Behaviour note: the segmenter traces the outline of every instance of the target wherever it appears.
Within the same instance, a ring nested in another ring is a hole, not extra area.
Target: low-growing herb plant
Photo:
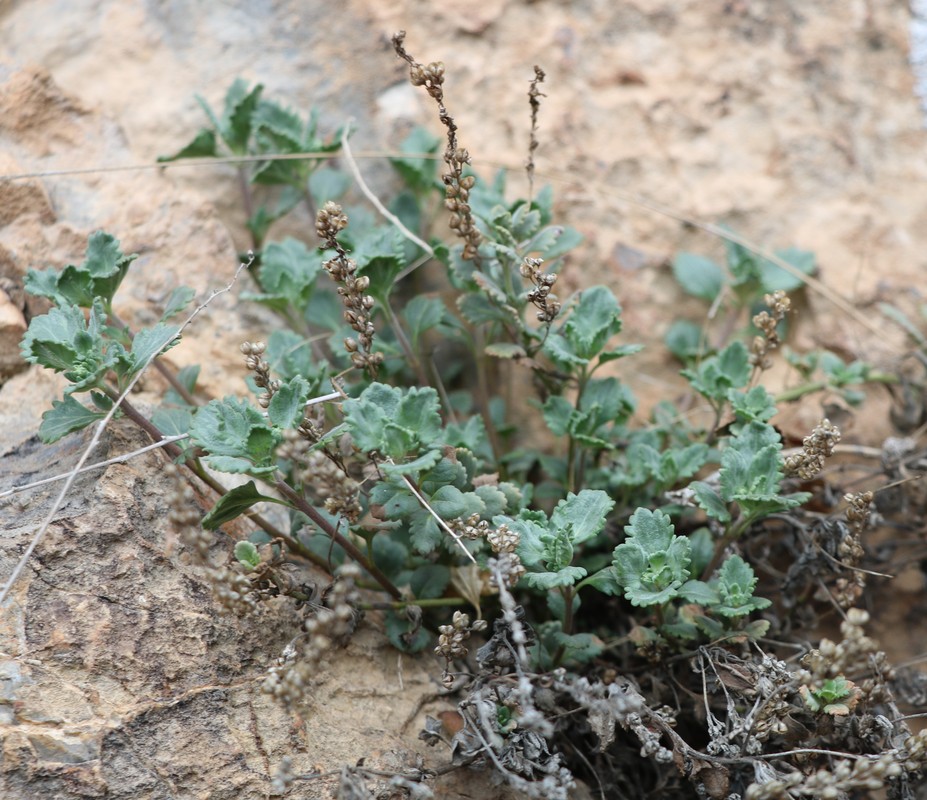
[[[435,103],[447,136],[440,177],[433,161],[411,155],[438,147],[428,133],[414,131],[392,162],[403,186],[395,210],[402,227],[326,197],[346,191],[347,177],[312,160],[274,160],[271,156],[336,150],[338,138],[321,141],[315,127],[238,80],[218,117],[204,105],[213,125],[172,157],[267,156],[241,167],[244,182],[281,187],[276,207],[246,205],[254,244],[262,250],[253,290],[240,296],[274,310],[285,324],[263,342],[241,344],[251,396],[197,401],[195,367],[168,374],[173,388],[149,419],[119,395],[138,371],[179,342],[173,319],[192,301],[192,291],[178,288],[155,326],[131,332],[115,316],[115,293],[132,260],[109,233],[95,233],[82,264],[28,274],[26,289],[53,302],[50,312],[33,320],[21,347],[26,360],[62,373],[70,385],[44,417],[39,436],[48,443],[94,423],[114,405],[154,437],[179,437],[164,449],[177,465],[172,521],[201,562],[220,604],[245,616],[270,597],[288,597],[307,612],[301,631],[267,677],[264,689],[290,707],[299,703],[326,651],[352,635],[358,609],[382,609],[387,636],[405,652],[432,646],[445,663],[444,682],[465,690],[454,751],[469,763],[490,761],[513,786],[537,797],[564,797],[574,778],[558,748],[571,731],[603,755],[618,737],[653,759],[661,780],[688,780],[708,797],[828,796],[924,769],[927,739],[912,736],[900,719],[876,725],[891,692],[877,669],[885,659],[862,633],[865,615],[851,608],[865,585],[857,568],[872,494],[849,494],[846,521],[830,527],[831,561],[811,559],[823,537],[798,515],[811,494],[800,486],[819,474],[840,435],[826,420],[787,458],[772,419],[781,403],[757,382],[773,356],[797,281],[738,246],[729,246],[727,269],[685,253],[674,261],[674,272],[684,289],[709,301],[726,290],[747,306],[764,297],[749,346],[737,338],[687,361],[683,376],[713,412],[706,427],[689,424],[668,401],[655,407],[649,425],[633,426],[636,396],[611,365],[641,349],[620,340],[623,311],[609,286],[591,286],[565,298],[554,293],[562,260],[582,239],[574,229],[554,224],[553,192],[546,186],[530,198],[507,199],[503,172],[489,184],[477,179],[445,103],[443,65],[417,63],[397,34],[394,49]],[[843,642],[815,650],[800,670],[773,653],[794,602],[763,595],[771,576],[801,594],[813,577],[847,611]],[[303,200],[316,210],[316,241],[266,241],[272,223]],[[847,386],[870,378],[866,368],[808,354],[790,357],[807,372],[822,366],[832,386]],[[214,530],[248,514],[253,528],[218,564],[210,561]],[[446,288],[422,294],[407,289],[409,266],[426,262],[445,271]],[[803,553],[785,577],[753,548],[764,538]],[[201,517],[180,466],[216,491],[213,507]],[[466,679],[467,640],[485,628],[484,613],[497,618]],[[289,516],[283,531],[252,512],[258,503],[279,503]],[[427,222],[443,202],[453,239],[445,243]],[[687,743],[674,727],[678,717],[703,729],[701,749]],[[546,427],[547,439],[528,439],[521,424],[530,413]],[[248,477],[248,482],[227,491],[206,469]],[[815,264],[809,253],[790,251],[780,255],[809,273]],[[529,90],[535,150],[540,69]],[[827,749],[846,753],[856,766],[826,768]],[[535,396],[504,390],[518,374],[527,376]],[[834,726],[841,717],[858,721],[852,738]],[[618,787],[636,783],[611,767],[608,780]],[[432,744],[443,738],[432,720],[422,737]],[[285,569],[294,556],[318,569]],[[683,699],[696,692],[698,710]],[[586,723],[565,719],[578,710]]]

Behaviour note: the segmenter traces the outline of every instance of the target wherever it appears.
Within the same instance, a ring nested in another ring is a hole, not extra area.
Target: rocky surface
[[[907,60],[907,6],[886,0],[760,2],[487,0],[478,4],[416,0],[349,0],[339,5],[278,0],[222,5],[181,2],[31,0],[3,4],[0,14],[0,173],[35,176],[0,183],[0,375],[10,376],[0,390],[0,488],[56,473],[80,455],[80,436],[43,448],[35,437],[41,413],[59,389],[58,382],[18,363],[16,343],[29,317],[43,309],[20,292],[25,269],[80,261],[89,232],[104,228],[141,256],[128,275],[119,310],[128,320],[151,322],[173,287],[183,282],[203,294],[228,282],[246,242],[232,169],[108,170],[142,164],[179,147],[203,123],[196,92],[216,105],[235,76],[263,82],[268,93],[302,109],[315,104],[327,129],[354,117],[356,150],[390,151],[413,121],[436,127],[428,98],[411,90],[387,40],[400,27],[415,58],[446,63],[448,104],[480,171],[506,167],[513,187],[525,187],[521,167],[527,148],[527,86],[535,63],[546,69],[537,180],[553,182],[563,220],[584,230],[589,244],[565,269],[569,288],[607,281],[623,299],[628,339],[653,343],[680,312],[697,318],[705,310],[680,298],[665,262],[680,247],[718,257],[721,243],[687,222],[724,222],[767,248],[793,245],[816,251],[825,292],[810,292],[793,332],[798,346],[825,344],[891,369],[902,351],[902,338],[874,309],[878,300],[913,309],[922,297],[927,248],[925,139]],[[415,739],[437,671],[430,659],[400,659],[370,622],[320,676],[303,714],[287,715],[256,691],[264,673],[287,641],[288,618],[271,614],[257,626],[222,617],[165,525],[161,456],[148,455],[78,481],[0,616],[0,732],[3,736],[0,793],[5,797],[264,798],[279,759],[292,754],[296,771],[336,769],[365,756],[384,763],[421,748]],[[213,394],[242,393],[239,341],[261,338],[269,318],[239,307],[234,293],[217,299],[169,359],[176,365],[202,363],[204,387]],[[8,574],[56,491],[2,498],[1,578]],[[637,391],[652,399],[678,391],[672,366],[656,347],[628,364]],[[93,457],[109,457],[145,443],[126,423],[117,423]],[[852,433],[858,441],[880,442],[888,415],[875,413]],[[469,776],[442,796],[491,796]],[[382,157],[361,162],[378,187],[390,180]],[[866,325],[834,308],[835,294],[855,303]],[[796,432],[821,414],[812,404],[794,422]],[[310,221],[296,217],[288,229],[305,231]],[[159,379],[149,377],[143,390],[158,392]],[[328,790],[307,784],[307,797]]]

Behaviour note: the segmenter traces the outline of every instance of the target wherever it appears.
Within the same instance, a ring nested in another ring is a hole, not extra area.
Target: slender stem
[[[424,608],[433,608],[449,606],[458,606],[467,604],[468,602],[465,598],[459,597],[443,597],[439,598],[416,599],[405,601],[361,603],[358,607],[365,610],[401,610],[411,605],[418,606]]]
[[[420,360],[415,353],[402,327],[387,298],[382,307],[394,332],[402,350],[410,364],[416,372],[419,383],[423,386],[429,386],[430,382]]]
[[[327,561],[309,549],[295,538],[284,532],[255,512],[246,512],[245,515],[273,538],[278,538],[285,542],[291,552],[310,561],[327,572],[329,572]],[[120,407],[127,417],[150,436],[155,443],[165,438],[162,432],[127,401],[123,400]],[[185,466],[205,484],[221,497],[229,491],[205,471],[197,459],[186,461]],[[172,443],[162,447],[173,460],[183,455],[181,449]],[[118,396],[108,391],[107,395],[115,400]]]
[[[314,201],[306,186],[301,186],[302,196],[311,220],[315,220],[317,213],[317,209]]]
[[[474,351],[477,376],[477,390],[479,398],[478,403],[496,466],[501,472],[504,468],[501,462],[502,449],[498,434],[492,419],[489,406],[490,396],[487,377],[487,357],[484,350],[484,342],[483,331],[481,327],[477,327],[474,331]]]
[[[570,586],[564,586],[562,593],[565,602],[564,621],[564,632],[568,635],[572,635],[574,626],[574,612],[573,608],[574,602],[574,587]]]
[[[572,635],[574,626],[573,611],[574,587],[570,586],[563,586],[560,591],[565,604],[564,609],[564,617],[562,630],[567,636]],[[561,644],[558,648],[553,659],[554,667],[559,665],[565,653],[566,648],[566,644]]]
[[[238,166],[236,170],[243,203],[246,216],[246,222],[250,222],[254,213],[253,199],[249,181],[243,166]],[[251,234],[252,240],[252,246],[254,250],[259,250],[261,246],[262,242],[257,241],[252,230]]]
[[[727,548],[732,542],[739,538],[741,534],[745,531],[754,520],[752,517],[744,517],[731,526],[717,543],[712,558],[704,570],[701,576],[702,580],[707,581],[719,566]]]
[[[397,600],[402,600],[402,594],[382,571],[377,566],[367,559],[363,552],[358,547],[335,528],[309,503],[282,479],[277,477],[274,485],[277,489],[295,508],[303,513],[360,565],[392,596]]]

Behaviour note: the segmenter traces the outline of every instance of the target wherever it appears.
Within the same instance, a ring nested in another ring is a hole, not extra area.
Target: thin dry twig
[[[403,479],[407,486],[425,510],[429,512],[437,522],[440,527],[451,536],[472,563],[477,564],[476,559],[464,545],[457,533],[450,528],[447,524],[434,510],[423,495],[417,489],[407,476],[403,475]],[[390,458],[390,463],[393,463]]]
[[[341,152],[359,188],[368,199],[387,220],[391,223],[408,239],[427,253],[430,257],[434,257],[434,250],[430,245],[417,236],[404,225],[400,219],[387,209],[368,186],[362,176],[350,147],[346,128],[341,139]]]

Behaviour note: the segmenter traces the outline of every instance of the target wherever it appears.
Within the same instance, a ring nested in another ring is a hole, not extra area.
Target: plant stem
[[[561,595],[565,603],[564,610],[564,616],[562,630],[566,635],[572,635],[574,624],[573,611],[574,587],[570,586],[561,587]],[[553,659],[553,663],[555,667],[559,665],[565,653],[566,645],[562,643],[558,648]]]
[[[306,547],[296,539],[282,531],[258,514],[253,512],[245,512],[246,516],[271,537],[281,539],[292,553],[308,560],[328,573],[329,568],[326,560]],[[126,399],[119,405],[126,417],[147,433],[154,442],[160,441],[166,437],[157,427],[146,418]],[[185,466],[205,484],[221,497],[227,494],[228,490],[206,472],[196,458],[186,462]],[[162,448],[171,458],[177,460],[183,453],[176,444],[168,444]],[[115,401],[119,396],[109,390],[105,394]]]
[[[490,413],[489,404],[490,397],[487,378],[487,358],[484,347],[483,329],[477,326],[474,332],[474,351],[477,380],[478,404],[493,454],[495,464],[500,471],[504,469],[501,463],[502,450],[500,441]]]
[[[405,601],[361,603],[358,607],[365,610],[401,610],[411,605],[418,606],[424,608],[432,608],[448,606],[458,606],[467,604],[468,601],[461,597],[443,597],[439,598],[418,599]]]
[[[701,580],[707,581],[720,565],[727,547],[741,535],[755,519],[746,517],[739,520],[729,528],[718,542],[715,548],[712,558],[704,570],[701,576]]]
[[[397,600],[402,600],[402,594],[380,569],[368,559],[358,547],[346,537],[335,529],[316,509],[282,479],[278,477],[273,484],[277,489],[295,508],[303,513],[362,567],[392,596]]]
[[[410,365],[415,370],[420,386],[426,386],[431,385],[427,375],[422,365],[421,361],[414,352],[406,335],[387,298],[382,305],[384,311],[400,345]]]
[[[244,167],[240,166],[236,170],[247,222],[251,220],[254,212],[253,199],[248,179]],[[257,241],[253,232],[251,232],[252,246],[254,250],[259,250],[262,242]]]
[[[825,379],[809,382],[781,392],[775,396],[776,403],[788,402],[800,399],[804,395],[830,388],[840,389]],[[900,381],[898,376],[888,373],[876,372],[867,376],[864,383],[896,384]]]

